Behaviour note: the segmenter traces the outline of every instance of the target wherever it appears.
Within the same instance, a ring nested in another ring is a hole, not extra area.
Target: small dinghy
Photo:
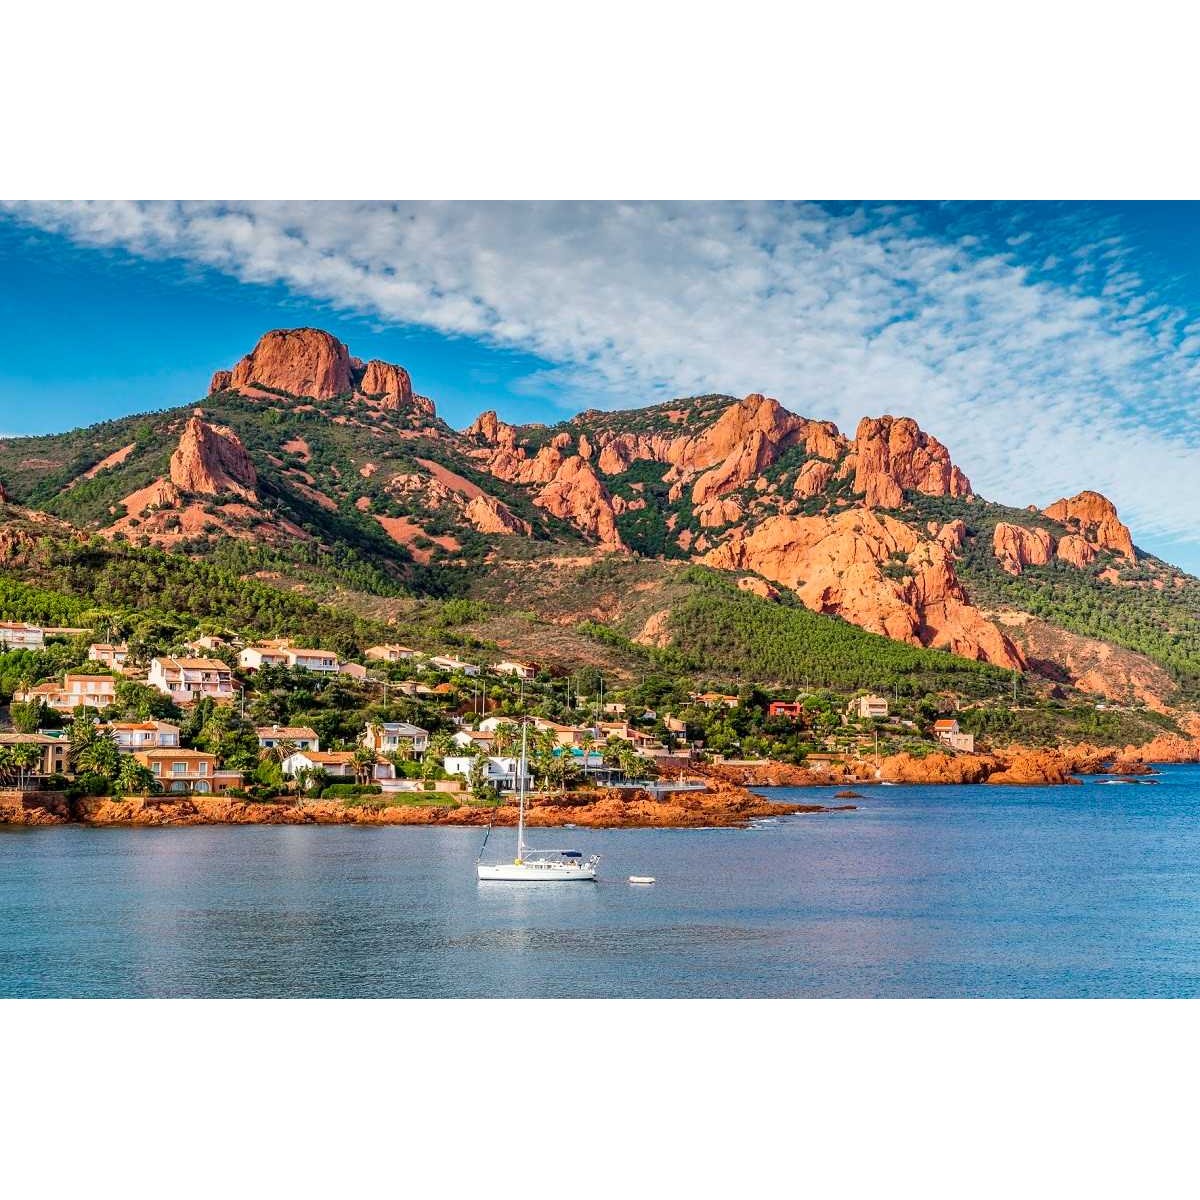
[[[633,885],[651,885],[656,882],[655,877],[649,876],[644,876],[632,875],[628,877],[628,882]]]

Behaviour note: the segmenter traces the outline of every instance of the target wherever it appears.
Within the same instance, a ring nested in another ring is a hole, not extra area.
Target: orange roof
[[[939,719],[934,722],[933,729],[951,729],[957,726],[958,722],[953,719]]]
[[[213,670],[227,672],[231,669],[223,662],[208,658],[175,658],[167,656],[159,659],[160,663],[166,667],[194,670]]]

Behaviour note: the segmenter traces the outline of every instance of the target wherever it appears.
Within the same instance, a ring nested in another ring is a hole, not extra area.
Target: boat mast
[[[522,733],[521,754],[519,762],[519,777],[517,782],[519,799],[519,812],[516,861],[519,863],[523,860],[524,846],[523,836],[524,830],[526,761],[527,725],[525,718],[522,718]]]

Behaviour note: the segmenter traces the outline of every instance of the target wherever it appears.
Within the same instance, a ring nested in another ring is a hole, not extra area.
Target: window
[[[200,761],[198,764],[198,774],[205,777],[208,773],[208,763],[204,761]]]
[[[171,765],[171,771],[173,776],[185,776],[187,773],[187,762],[173,762]]]

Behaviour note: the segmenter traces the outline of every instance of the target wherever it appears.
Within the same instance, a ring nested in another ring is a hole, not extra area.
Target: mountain
[[[126,417],[68,433],[0,441],[0,481],[10,523],[36,513],[118,546],[151,547],[231,566],[275,586],[306,589],[393,621],[421,597],[470,596],[490,603],[492,633],[521,647],[515,612],[530,612],[539,631],[525,647],[534,658],[550,628],[575,655],[600,641],[618,657],[708,650],[704,666],[779,683],[799,678],[773,646],[790,645],[792,663],[833,662],[807,652],[832,617],[920,652],[950,652],[899,670],[945,671],[951,687],[985,676],[994,691],[1015,671],[1046,701],[1082,693],[1159,712],[1187,712],[1200,695],[1200,581],[1138,550],[1110,501],[1090,490],[1022,510],[978,496],[944,444],[905,416],[868,417],[849,438],[828,421],[796,414],[766,395],[690,397],[644,408],[585,412],[559,424],[513,426],[486,410],[462,432],[449,428],[399,364],[361,360],[327,331],[271,330],[240,362],[214,372],[210,392],[193,406]],[[863,642],[842,651],[871,658]]]

